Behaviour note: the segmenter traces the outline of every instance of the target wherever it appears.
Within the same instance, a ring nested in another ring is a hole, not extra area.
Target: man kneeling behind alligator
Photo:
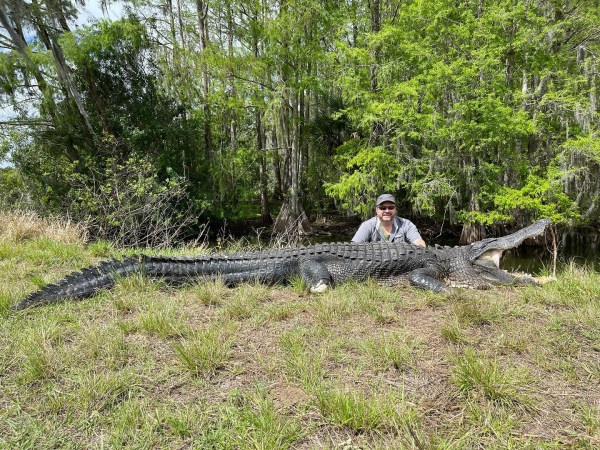
[[[331,286],[351,280],[375,279],[382,283],[392,284],[407,280],[413,286],[438,292],[445,292],[451,287],[489,288],[493,285],[520,284],[538,284],[532,277],[518,277],[498,268],[502,251],[519,246],[526,239],[543,234],[551,220],[543,219],[506,237],[483,239],[470,245],[439,249],[397,242],[335,243],[304,247],[251,252],[213,254],[189,257],[162,257],[142,256],[104,262],[97,266],[73,273],[55,284],[51,284],[31,294],[13,307],[18,310],[65,300],[89,297],[100,290],[112,287],[117,278],[139,274],[175,283],[197,280],[211,280],[220,279],[230,286],[245,282],[259,282],[269,284],[285,283],[298,276],[307,284],[311,292],[322,292]]]

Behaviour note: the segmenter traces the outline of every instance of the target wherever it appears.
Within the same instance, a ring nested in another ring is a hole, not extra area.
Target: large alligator
[[[142,256],[104,262],[97,266],[73,273],[55,284],[51,284],[33,293],[14,306],[18,310],[30,307],[53,303],[66,299],[78,299],[88,297],[103,289],[111,288],[119,278],[140,274],[174,283],[196,280],[222,279],[228,286],[253,281],[270,284],[276,284],[288,282],[295,277],[301,278],[312,292],[323,292],[329,287],[350,280],[375,279],[382,283],[392,284],[407,280],[414,286],[439,292],[446,291],[450,287],[466,287],[483,289],[500,284],[537,284],[531,277],[518,277],[498,268],[502,251],[519,246],[526,239],[541,235],[551,222],[547,219],[542,219],[527,227],[505,237],[485,239],[466,246],[439,248],[427,248],[401,243],[334,243],[304,247],[251,252],[214,254],[190,257],[164,257]]]

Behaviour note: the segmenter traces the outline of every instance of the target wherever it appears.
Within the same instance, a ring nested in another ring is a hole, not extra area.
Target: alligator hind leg
[[[300,275],[301,279],[307,284],[311,293],[320,293],[325,292],[332,283],[332,277],[325,265],[317,261],[308,259],[302,262],[299,267]]]
[[[445,283],[436,278],[438,272],[434,269],[428,268],[423,268],[419,269],[412,270],[408,275],[408,279],[412,285],[423,289],[430,290],[437,292],[446,292],[448,288]]]

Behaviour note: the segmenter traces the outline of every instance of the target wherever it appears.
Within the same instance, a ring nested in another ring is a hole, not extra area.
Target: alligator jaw
[[[474,262],[481,259],[482,256],[494,250],[501,251],[518,247],[521,243],[527,239],[542,235],[545,231],[546,227],[552,223],[550,219],[541,219],[529,226],[509,235],[497,238],[492,238],[486,239],[473,243],[469,251],[470,257],[469,259]]]
[[[500,268],[500,261],[504,250],[497,249],[493,249],[487,251],[477,258],[476,262],[486,264],[493,264],[496,268]]]

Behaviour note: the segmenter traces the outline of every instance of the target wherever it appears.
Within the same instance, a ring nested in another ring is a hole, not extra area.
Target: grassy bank
[[[407,288],[385,288],[372,283],[348,284],[322,295],[308,295],[301,286],[273,287],[247,285],[231,290],[218,283],[197,284],[175,289],[140,278],[121,280],[115,289],[88,300],[12,313],[9,306],[34,289],[69,272],[115,254],[108,244],[85,244],[78,233],[66,240],[37,233],[22,235],[0,235],[0,431],[0,448],[244,448],[267,449],[298,448],[419,448],[423,449],[522,448],[594,448],[600,445],[600,276],[576,267],[565,268],[556,282],[537,289],[504,288],[486,292],[457,290],[447,297]]]

